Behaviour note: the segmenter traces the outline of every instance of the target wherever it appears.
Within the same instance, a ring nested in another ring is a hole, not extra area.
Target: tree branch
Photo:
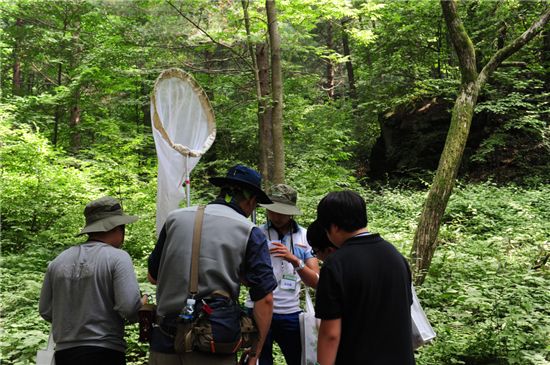
[[[461,74],[462,74],[462,83],[473,82],[477,77],[476,62],[474,46],[467,33],[462,22],[458,16],[457,11],[456,0],[441,0],[441,5],[444,17],[450,34],[451,40],[459,61]]]
[[[478,82],[480,86],[484,85],[487,79],[502,62],[520,49],[540,32],[548,22],[550,18],[550,8],[544,13],[542,14],[540,18],[536,21],[520,36],[515,39],[507,46],[497,51],[481,71],[478,78]]]
[[[234,54],[240,59],[251,69],[253,69],[253,67],[247,59],[237,52],[231,47],[220,42],[216,40],[205,30],[196,23],[181,12],[181,10],[176,7],[171,1],[167,0],[167,3],[178,12],[179,15],[189,22],[196,28],[209,38],[213,43],[218,45],[229,50],[230,52]]]

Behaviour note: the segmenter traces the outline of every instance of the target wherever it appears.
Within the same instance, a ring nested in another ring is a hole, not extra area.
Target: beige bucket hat
[[[258,204],[268,210],[276,213],[295,216],[296,215],[301,215],[302,213],[300,209],[296,206],[297,198],[297,191],[288,185],[284,184],[273,185],[269,197],[273,202],[273,204]]]
[[[125,215],[119,201],[113,197],[105,196],[87,204],[84,210],[84,214],[86,221],[86,225],[77,236],[79,236],[87,233],[100,232],[106,232],[118,226],[132,223],[140,219],[136,216]]]

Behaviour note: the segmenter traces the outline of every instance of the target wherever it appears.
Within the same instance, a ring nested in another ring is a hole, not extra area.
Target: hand
[[[253,356],[249,356],[248,359],[247,365],[256,365],[258,360],[258,357],[257,356],[251,357]]]
[[[148,303],[148,296],[149,295],[146,294],[142,295],[142,296],[140,300],[142,305],[144,305]]]
[[[254,354],[254,356],[251,355],[251,350],[252,349],[248,348],[243,351],[238,363],[240,365],[256,365],[257,363],[258,358],[258,354]]]
[[[297,257],[293,255],[287,247],[283,244],[279,242],[272,242],[272,248],[270,248],[270,254],[271,254],[276,257],[279,257],[289,262],[294,266],[296,267],[298,265],[298,261]]]

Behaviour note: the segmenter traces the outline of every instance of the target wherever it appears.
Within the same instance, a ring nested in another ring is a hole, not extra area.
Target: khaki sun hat
[[[87,204],[84,210],[84,215],[86,219],[86,225],[77,236],[88,233],[99,232],[107,232],[118,226],[132,223],[138,220],[138,216],[125,215],[118,200],[109,196],[105,196]]]
[[[258,204],[270,211],[281,214],[290,215],[301,215],[302,213],[300,209],[296,206],[297,198],[297,191],[288,185],[283,184],[273,185],[269,197],[273,202],[273,204]]]

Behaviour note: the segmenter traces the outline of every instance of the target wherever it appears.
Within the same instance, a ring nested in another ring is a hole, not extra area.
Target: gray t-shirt
[[[98,346],[124,352],[126,345],[124,338],[124,320],[131,322],[137,321],[137,312],[141,305],[139,289],[131,259],[127,252],[104,243],[95,241],[91,241],[69,248],[56,257],[48,266],[40,296],[39,311],[43,318],[52,323],[53,338],[56,343],[56,351],[81,346]]]

